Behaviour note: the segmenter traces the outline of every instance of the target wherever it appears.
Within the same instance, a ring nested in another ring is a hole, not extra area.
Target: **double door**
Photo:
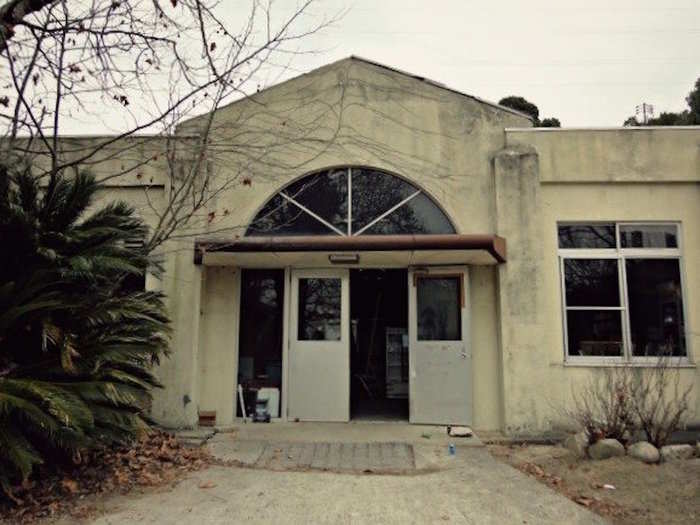
[[[441,424],[470,424],[472,415],[471,353],[469,344],[468,267],[453,267],[408,272],[409,308],[408,313],[409,365],[409,418],[412,423]],[[304,421],[349,421],[350,414],[350,282],[348,269],[335,268],[312,270],[292,270],[290,311],[288,369],[288,419]]]

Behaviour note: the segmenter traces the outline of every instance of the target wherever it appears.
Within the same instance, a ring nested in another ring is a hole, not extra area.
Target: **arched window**
[[[343,168],[324,171],[307,176],[291,184],[270,199],[249,225],[246,234],[250,236],[271,235],[338,235],[345,236],[391,234],[444,234],[455,233],[455,229],[446,215],[424,192],[400,178],[378,170],[363,168]]]

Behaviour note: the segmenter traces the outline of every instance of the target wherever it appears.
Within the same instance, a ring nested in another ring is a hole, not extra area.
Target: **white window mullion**
[[[629,309],[628,288],[627,286],[625,256],[621,256],[619,260],[620,290],[620,297],[621,305],[623,305],[623,314],[622,325],[623,331],[624,353],[625,359],[629,361],[633,358],[631,332],[631,326]]]
[[[621,306],[567,306],[566,309],[572,311],[578,310],[585,311],[595,310],[598,311],[621,311],[625,308]]]
[[[306,213],[332,230],[342,236],[347,236],[342,231],[324,219],[298,202],[293,198],[287,195],[283,192],[278,193],[285,199],[302,210],[302,211]]]
[[[418,190],[412,194],[371,221],[366,225],[356,232],[352,233],[355,236],[359,235],[390,214],[420,194],[422,191]]]

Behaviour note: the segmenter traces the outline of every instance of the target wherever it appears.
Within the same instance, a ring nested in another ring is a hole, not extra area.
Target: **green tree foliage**
[[[686,102],[690,108],[690,112],[692,124],[696,124],[700,125],[700,77],[695,81],[694,89],[690,92],[686,98]]]
[[[561,123],[557,118],[551,117],[540,120],[539,115],[539,108],[534,104],[522,97],[518,96],[510,96],[502,98],[499,102],[500,105],[511,108],[528,115],[532,118],[534,125],[538,127],[561,127]]]
[[[554,127],[558,128],[562,126],[560,122],[557,118],[552,117],[550,118],[546,118],[541,121],[539,125],[541,127]]]
[[[524,98],[519,96],[510,96],[502,98],[499,102],[499,105],[511,108],[531,116],[533,120],[536,124],[539,123],[539,110],[537,106]]]
[[[696,81],[693,89],[688,95],[685,100],[688,105],[689,109],[678,112],[662,112],[658,117],[649,119],[646,124],[638,121],[636,117],[632,116],[628,118],[624,121],[623,126],[672,126],[695,125],[700,125],[700,76]]]
[[[115,202],[88,213],[99,188],[93,177],[81,173],[69,179],[59,175],[38,181],[27,168],[0,166],[0,379],[0,484],[7,493],[11,483],[27,478],[36,464],[71,456],[97,444],[128,441],[146,427],[141,415],[150,403],[150,390],[158,384],[150,369],[167,350],[168,323],[161,294],[127,286],[130,279],[142,279],[150,261],[141,244],[147,228],[126,203]]]

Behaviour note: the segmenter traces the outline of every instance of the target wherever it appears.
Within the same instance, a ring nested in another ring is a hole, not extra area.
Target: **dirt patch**
[[[209,453],[204,448],[185,448],[170,434],[154,430],[129,447],[106,448],[94,452],[71,465],[40,469],[35,477],[23,485],[13,489],[10,500],[0,492],[0,523],[32,523],[40,520],[53,522],[67,519],[71,522],[87,519],[100,512],[102,494],[127,493],[135,489],[170,486],[186,473],[204,468],[213,462]]]
[[[532,476],[581,505],[609,519],[614,523],[627,525],[647,523],[652,524],[683,524],[700,522],[700,458],[656,465],[648,465],[629,457],[618,457],[601,461],[579,460],[562,447],[556,446],[532,445],[515,446],[489,445],[488,450],[496,458]]]

